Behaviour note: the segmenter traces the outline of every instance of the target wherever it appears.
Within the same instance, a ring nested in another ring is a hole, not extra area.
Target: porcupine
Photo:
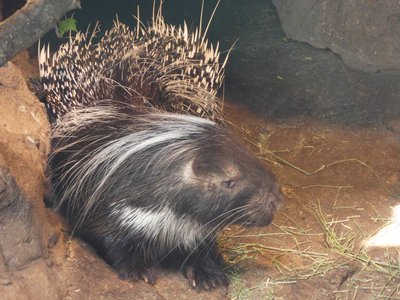
[[[216,234],[228,224],[243,224],[251,226],[264,226],[270,223],[281,202],[279,187],[274,175],[226,127],[216,123],[221,118],[221,103],[215,95],[222,81],[225,62],[219,64],[219,50],[208,46],[201,29],[189,34],[186,26],[176,28],[165,23],[159,10],[148,27],[138,25],[135,32],[117,21],[97,44],[93,44],[88,34],[79,33],[52,56],[43,47],[39,59],[41,81],[38,91],[46,103],[52,125],[52,152],[49,163],[53,192],[52,203],[66,216],[72,227],[72,232],[90,243],[98,252],[122,277],[154,283],[156,279],[154,266],[178,267],[188,279],[191,287],[199,289],[210,289],[230,283],[224,270],[224,261],[216,245]]]

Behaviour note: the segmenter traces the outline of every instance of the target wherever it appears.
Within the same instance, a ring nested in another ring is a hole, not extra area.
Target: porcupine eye
[[[225,180],[223,183],[223,185],[227,188],[233,188],[235,185],[235,181],[231,179],[232,180]]]

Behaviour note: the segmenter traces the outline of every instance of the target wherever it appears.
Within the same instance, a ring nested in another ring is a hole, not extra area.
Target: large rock
[[[43,202],[45,162],[49,147],[48,138],[49,125],[43,107],[30,92],[20,71],[16,66],[9,62],[8,66],[0,68],[0,293],[2,299],[31,299],[38,298],[47,299],[57,297],[59,293],[53,281],[54,276],[53,270],[48,268],[50,249],[48,240],[57,240],[61,232],[57,229],[50,225],[48,214]]]
[[[398,1],[392,0],[383,1],[367,0],[354,1],[338,0],[272,0],[278,12],[284,32],[290,39],[306,42],[318,48],[328,48],[342,57],[346,64],[352,67],[369,71],[375,71],[400,69],[400,6]]]

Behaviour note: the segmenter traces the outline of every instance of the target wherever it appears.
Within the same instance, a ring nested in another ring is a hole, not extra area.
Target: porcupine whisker
[[[183,267],[187,261],[196,250],[200,247],[205,240],[216,232],[220,230],[220,226],[224,224],[226,220],[233,216],[231,215],[226,215],[224,219],[217,224],[211,229],[209,231],[203,238],[191,251],[185,260],[182,262],[181,267]],[[245,206],[239,207],[238,208],[236,213],[238,213],[242,212],[246,205]],[[214,221],[220,217],[222,217],[222,215],[214,219]],[[232,211],[233,210],[226,212],[227,213],[231,213]]]
[[[204,224],[203,227],[207,227],[208,233],[203,239],[202,241],[204,241],[204,240],[215,232],[219,231],[222,227],[226,225],[225,221],[229,219],[234,215],[242,212],[246,209],[248,208],[248,204],[242,206],[234,208],[223,213],[212,219]],[[216,224],[211,228],[208,228],[208,225],[215,222],[217,220],[221,218],[224,218]]]
[[[211,232],[215,230],[214,229],[218,230],[220,226],[224,224],[224,222],[234,215],[234,214],[243,212],[243,210],[247,209],[249,205],[247,204],[245,205],[234,208],[231,209],[221,214],[204,224],[204,226],[206,226],[211,223],[212,223],[221,218],[225,218],[213,227],[215,228],[210,230]]]
[[[201,226],[200,225],[200,229],[204,228],[207,233],[201,236],[203,237],[199,240],[197,240],[195,247],[193,247],[189,253],[188,257],[182,262],[181,267],[185,264],[187,260],[200,246],[207,238],[213,235],[218,231],[220,230],[221,225],[225,223],[226,220],[230,218],[230,213],[231,215],[232,211],[237,210],[237,213],[240,213],[244,208],[245,210],[247,205],[243,205],[245,206],[235,208],[220,215],[206,223]],[[226,217],[224,219],[217,224],[211,228],[207,228],[209,224],[214,222],[218,219],[224,217]],[[160,262],[172,252],[177,248],[180,246],[178,244],[176,247],[167,252],[164,256],[159,259],[159,263]]]
[[[197,250],[195,249],[205,240],[211,235],[212,235],[216,232],[219,231],[222,226],[222,225],[226,225],[225,221],[232,217],[232,215],[237,214],[235,213],[240,213],[247,208],[248,205],[243,205],[243,206],[235,208],[234,208],[219,215],[201,226],[200,227],[200,228],[204,228],[208,233],[202,237],[202,238],[199,243],[193,250]],[[213,223],[220,218],[224,218],[216,224],[211,228],[208,227],[209,224]]]

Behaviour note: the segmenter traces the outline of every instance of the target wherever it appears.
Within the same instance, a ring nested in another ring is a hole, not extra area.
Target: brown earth
[[[333,125],[306,118],[301,120],[278,123],[256,118],[241,108],[235,107],[230,114],[254,138],[250,138],[258,147],[258,153],[273,169],[280,181],[286,197],[285,206],[277,215],[271,227],[250,229],[229,228],[222,239],[222,243],[227,245],[226,252],[230,260],[239,260],[247,256],[252,257],[239,263],[245,272],[238,275],[238,280],[230,291],[230,295],[236,299],[399,299],[400,274],[398,264],[398,248],[366,248],[363,243],[383,226],[388,224],[393,207],[400,204],[396,192],[399,186],[400,170],[397,163],[400,158],[400,147],[398,134],[382,126],[355,129],[341,125]]]

